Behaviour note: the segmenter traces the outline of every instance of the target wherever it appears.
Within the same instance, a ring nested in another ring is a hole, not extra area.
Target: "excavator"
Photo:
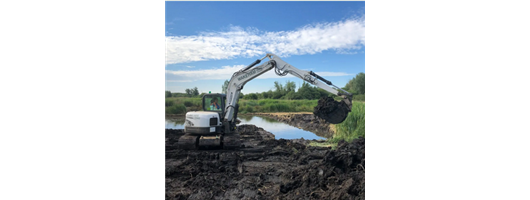
[[[263,58],[257,60],[251,64],[233,74],[230,80],[225,94],[215,93],[205,94],[202,98],[202,107],[203,111],[191,111],[186,113],[185,124],[185,135],[181,136],[178,141],[178,149],[185,149],[215,148],[230,149],[237,149],[241,146],[239,133],[237,131],[236,122],[239,106],[238,102],[240,93],[246,83],[274,68],[277,75],[282,76],[290,74],[340,97],[342,97],[342,101],[338,102],[331,98],[321,98],[315,108],[313,113],[317,116],[332,124],[338,124],[345,120],[348,114],[351,110],[352,103],[351,102],[352,94],[332,84],[332,82],[325,79],[312,71],[307,71],[298,69],[289,64],[276,55],[268,52]],[[262,65],[255,66],[266,58],[270,59]]]

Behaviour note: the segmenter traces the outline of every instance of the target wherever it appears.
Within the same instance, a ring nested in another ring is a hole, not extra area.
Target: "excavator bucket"
[[[318,102],[318,104],[314,109],[314,115],[315,115],[323,119],[328,122],[333,124],[337,124],[342,122],[347,118],[348,114],[351,110],[351,109],[344,100],[340,102],[335,101],[333,98],[329,97],[323,97],[325,98],[321,98]]]

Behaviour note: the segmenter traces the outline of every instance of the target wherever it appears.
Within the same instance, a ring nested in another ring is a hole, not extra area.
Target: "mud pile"
[[[174,130],[166,131],[166,199],[364,199],[364,139],[358,139],[350,143],[341,142],[335,151],[324,147],[306,146],[308,140],[276,140],[266,131],[251,125],[241,125],[238,129],[241,135],[243,146],[240,150],[181,150],[173,147],[181,132]]]
[[[282,176],[287,177],[291,177],[292,181],[285,183],[280,186],[280,191],[287,194],[282,197],[289,199],[297,199],[301,197],[312,199],[364,199],[365,193],[365,177],[364,168],[365,164],[364,139],[359,139],[349,143],[342,142],[335,151],[327,151],[322,160],[306,166],[302,167]]]
[[[335,101],[333,98],[329,97],[326,97],[319,99],[318,103],[314,110],[313,114],[321,118],[330,123],[335,124],[341,123],[341,122],[345,120],[350,110],[344,101],[344,100],[340,102]]]

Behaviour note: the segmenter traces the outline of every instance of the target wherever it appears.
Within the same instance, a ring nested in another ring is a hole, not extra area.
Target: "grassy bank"
[[[353,102],[352,106],[352,110],[349,114],[345,121],[339,124],[334,125],[330,123],[330,127],[334,133],[333,137],[323,142],[322,141],[318,142],[310,142],[310,146],[329,147],[333,149],[337,148],[337,143],[342,140],[349,142],[360,137],[365,137],[365,106],[364,102]]]
[[[343,122],[334,126],[336,130],[333,138],[329,141],[333,142],[337,142],[344,139],[345,141],[350,142],[354,139],[365,136],[365,104],[361,102],[352,102],[352,112],[350,112],[344,122]]]

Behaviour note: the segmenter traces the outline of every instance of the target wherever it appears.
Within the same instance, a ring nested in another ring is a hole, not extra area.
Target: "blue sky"
[[[315,72],[337,85],[342,87],[359,72],[365,72],[365,43],[364,2],[351,1],[347,2],[188,2],[166,1],[165,35],[166,39],[166,89],[175,92],[184,92],[186,88],[197,87],[200,92],[221,92],[221,87],[225,80],[229,80],[232,74],[270,52],[276,54],[288,63],[297,68]],[[274,81],[278,81],[283,84],[287,81],[294,81],[298,88],[303,81],[291,75],[279,77],[272,70],[246,84],[242,92],[247,93],[267,91],[273,89]]]

